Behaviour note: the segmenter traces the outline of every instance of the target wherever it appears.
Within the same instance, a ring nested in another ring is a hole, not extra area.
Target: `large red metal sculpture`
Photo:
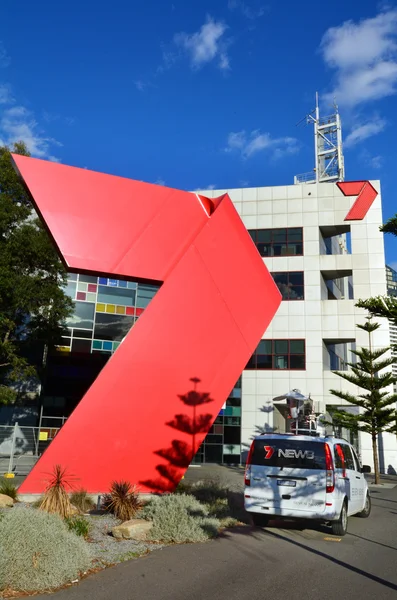
[[[162,283],[160,290],[114,354],[20,488],[20,493],[42,493],[54,465],[61,464],[89,493],[106,492],[112,480],[126,479],[141,486],[142,491],[172,490],[181,478],[278,308],[281,296],[227,194],[212,200],[195,194],[35,159],[14,155],[15,165],[69,270]]]

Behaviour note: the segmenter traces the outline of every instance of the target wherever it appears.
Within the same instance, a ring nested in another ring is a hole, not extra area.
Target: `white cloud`
[[[369,163],[372,168],[377,169],[377,170],[382,168],[383,164],[384,161],[382,156],[378,155],[374,156],[369,158]]]
[[[0,84],[0,104],[9,104],[13,102],[10,85],[6,84]]]
[[[347,21],[338,26],[327,30],[321,41],[320,50],[327,65],[335,71],[335,80],[332,92],[325,96],[325,101],[330,102],[335,97],[339,105],[351,108],[392,95],[397,94],[397,9],[391,8],[382,11],[374,18],[363,19],[359,22]]]
[[[162,178],[161,177],[157,178],[154,182],[156,185],[165,186],[165,180]]]
[[[239,151],[244,158],[249,158],[255,154],[262,151],[268,151],[275,160],[289,154],[293,154],[299,151],[299,146],[297,138],[287,137],[272,138],[269,133],[262,133],[258,130],[254,130],[249,134],[245,130],[238,132],[231,132],[228,136],[226,152]]]
[[[206,23],[196,32],[191,34],[183,32],[179,33],[174,36],[174,40],[177,45],[187,52],[190,58],[192,68],[197,69],[217,59],[219,68],[224,71],[230,69],[229,59],[227,53],[227,45],[224,38],[224,35],[227,29],[227,25],[220,21],[215,21],[209,16]]]
[[[0,42],[0,66],[1,68],[5,68],[9,66],[11,62],[11,59],[6,50],[2,42]]]
[[[24,141],[28,149],[32,155],[41,158],[45,158],[55,161],[60,160],[52,154],[51,149],[52,145],[61,146],[61,144],[52,138],[45,136],[39,127],[31,112],[24,107],[15,105],[3,111],[0,120],[0,134],[4,143],[10,145],[19,141]]]
[[[385,129],[386,125],[386,121],[379,117],[375,117],[374,119],[367,122],[366,123],[356,124],[349,134],[345,139],[344,146],[348,148],[353,146],[360,142],[381,132]]]
[[[250,5],[242,0],[228,0],[228,7],[230,11],[239,11],[245,17],[250,20],[254,20],[261,17],[265,14],[268,9],[268,7],[264,5],[260,5],[255,8],[250,4]]]

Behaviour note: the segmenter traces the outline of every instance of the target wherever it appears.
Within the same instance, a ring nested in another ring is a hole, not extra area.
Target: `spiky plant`
[[[94,509],[96,505],[85,489],[82,488],[75,491],[71,494],[70,500],[73,506],[74,506],[82,512],[84,513]]]
[[[120,481],[113,481],[111,484],[109,494],[105,495],[103,502],[103,507],[109,512],[113,514],[122,521],[127,521],[134,517],[136,513],[140,510],[143,504],[139,497],[139,492],[138,488],[127,481],[122,480]]]
[[[54,469],[50,477],[39,508],[45,512],[57,514],[64,519],[68,517],[72,514],[73,510],[68,494],[66,490],[71,488],[71,480],[66,473],[66,469],[62,468],[61,465],[55,465]]]
[[[0,481],[0,494],[3,494],[12,498],[15,502],[18,501],[18,493],[17,488],[13,482],[8,479],[4,478],[3,477]]]

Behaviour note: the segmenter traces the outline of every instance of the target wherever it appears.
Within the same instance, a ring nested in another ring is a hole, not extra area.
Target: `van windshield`
[[[292,438],[285,439],[269,438],[267,439],[258,439],[254,441],[253,450],[251,460],[252,465],[277,467],[284,468],[317,469],[326,469],[325,448],[325,443],[297,440]]]

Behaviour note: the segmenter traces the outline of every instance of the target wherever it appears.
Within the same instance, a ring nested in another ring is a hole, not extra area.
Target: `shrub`
[[[122,521],[127,521],[134,517],[137,512],[141,509],[142,503],[139,497],[138,488],[127,481],[114,481],[111,485],[109,494],[105,495],[103,499],[103,505],[104,509],[113,514]]]
[[[198,500],[206,504],[211,504],[215,502],[220,499],[226,499],[228,494],[228,488],[221,485],[220,481],[214,480],[205,480],[195,483],[191,488],[190,493]]]
[[[72,506],[65,488],[70,487],[70,482],[66,474],[66,470],[59,465],[56,465],[49,481],[39,508],[45,512],[57,514],[63,518],[69,517],[72,513]]]
[[[10,497],[15,501],[19,500],[18,499],[18,495],[17,488],[14,483],[10,480],[3,477],[0,481],[0,494],[2,494],[6,495]]]
[[[153,498],[142,510],[142,516],[147,519],[153,521],[153,527],[149,534],[150,539],[158,541],[179,543],[188,542],[200,542],[216,536],[218,532],[220,524],[218,520],[208,516],[208,508],[202,504],[192,496],[181,494],[175,495],[164,495]]]
[[[79,489],[72,493],[70,498],[71,504],[81,511],[81,512],[85,513],[95,508],[95,504],[92,499],[88,494],[87,490],[83,489]]]
[[[7,512],[0,523],[0,589],[7,589],[25,592],[37,592],[59,587],[76,579],[80,573],[88,569],[90,565],[90,556],[87,544],[68,530],[61,518],[57,515],[31,509],[22,508]]]
[[[90,524],[83,516],[73,515],[75,516],[67,517],[65,520],[68,529],[73,532],[78,536],[87,538],[90,530]]]

